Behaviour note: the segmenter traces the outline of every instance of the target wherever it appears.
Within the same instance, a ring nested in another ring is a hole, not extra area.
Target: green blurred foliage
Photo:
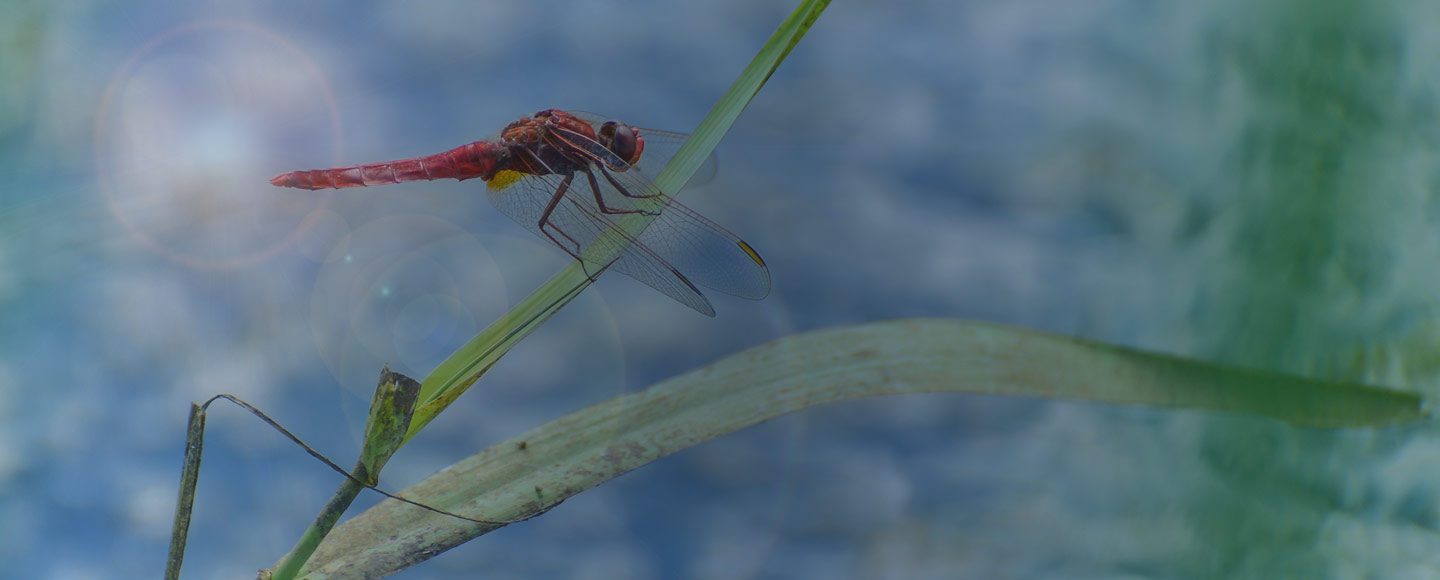
[[[42,3],[25,0],[7,0],[0,8],[0,145],[17,140],[24,129],[37,91],[33,90],[40,76],[41,53],[47,12]]]
[[[1375,373],[1372,364],[1391,365],[1398,353],[1373,345],[1400,340],[1395,319],[1415,315],[1403,300],[1402,252],[1421,250],[1397,246],[1430,193],[1397,175],[1412,169],[1398,152],[1430,149],[1422,128],[1435,126],[1433,114],[1405,81],[1404,20],[1397,4],[1364,0],[1281,0],[1234,6],[1209,38],[1207,53],[1217,109],[1237,120],[1226,163],[1232,204],[1215,226],[1224,246],[1224,263],[1203,293],[1190,321],[1206,346],[1202,354],[1222,361],[1341,380],[1393,379],[1396,373]],[[1194,506],[1199,549],[1182,568],[1186,578],[1328,578],[1347,554],[1326,549],[1326,526],[1367,508],[1362,492],[1369,471],[1400,439],[1380,433],[1316,433],[1242,421],[1218,421],[1208,428],[1200,448],[1218,483]]]

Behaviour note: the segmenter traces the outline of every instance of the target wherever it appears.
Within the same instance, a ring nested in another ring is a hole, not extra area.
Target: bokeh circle
[[[331,162],[341,157],[342,129],[333,91],[318,65],[298,46],[274,32],[240,20],[193,21],[158,34],[132,52],[108,83],[95,115],[93,153],[106,206],[127,235],[145,249],[190,267],[211,271],[251,266],[272,257],[294,244],[321,215],[330,194],[278,190],[267,183],[266,178],[319,151],[330,151]]]

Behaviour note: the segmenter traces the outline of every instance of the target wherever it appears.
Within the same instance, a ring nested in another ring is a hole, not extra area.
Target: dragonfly
[[[491,202],[500,212],[578,260],[591,279],[612,268],[707,316],[715,316],[714,308],[699,286],[746,299],[761,300],[770,292],[770,275],[765,261],[751,245],[659,189],[647,175],[665,165],[688,135],[638,127],[590,113],[546,109],[508,124],[497,139],[480,140],[429,156],[335,168],[292,171],[271,178],[272,185],[310,190],[351,188],[423,180],[479,178],[486,183]],[[650,223],[636,234],[623,229],[620,221],[633,216],[649,216]]]

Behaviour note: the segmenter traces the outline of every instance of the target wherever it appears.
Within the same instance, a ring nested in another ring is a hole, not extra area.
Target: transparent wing
[[[768,268],[753,247],[718,225],[659,191],[647,178],[589,138],[567,131],[556,131],[550,136],[551,145],[566,151],[576,160],[592,160],[570,175],[502,175],[491,181],[491,201],[503,214],[580,260],[592,276],[611,267],[708,316],[715,312],[696,284],[741,297],[758,300],[769,294],[770,282]],[[631,236],[618,227],[617,220],[636,215],[652,215],[652,220],[641,233]],[[620,253],[610,264],[588,263],[582,257],[597,243],[612,246],[604,254]]]
[[[597,276],[607,268],[613,268],[655,289],[677,301],[707,316],[715,316],[713,306],[685,276],[637,239],[624,234],[607,215],[598,211],[589,186],[573,187],[574,183],[586,181],[583,173],[566,178],[554,175],[523,177],[507,187],[491,190],[490,199],[499,211],[530,231],[556,245],[581,262],[591,277]],[[585,252],[598,244],[610,254],[620,251],[619,256],[608,264],[584,260]],[[540,220],[553,200],[555,204],[543,227]]]
[[[765,262],[751,246],[724,228],[658,190],[646,176],[625,164],[594,141],[576,133],[560,130],[552,133],[550,137],[555,146],[581,152],[595,160],[583,172],[577,173],[571,189],[582,190],[593,202],[598,213],[607,216],[642,213],[656,216],[635,239],[668,263],[676,266],[698,285],[739,297],[758,300],[769,294],[770,276]]]

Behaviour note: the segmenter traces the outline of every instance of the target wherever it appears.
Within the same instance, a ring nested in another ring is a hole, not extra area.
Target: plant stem
[[[335,526],[339,519],[365,487],[358,482],[347,478],[337,490],[325,507],[294,547],[271,572],[271,580],[288,580],[297,576],[302,567],[323,540]]]
[[[166,580],[178,580],[181,568],[190,525],[203,448],[203,435],[206,417],[204,408],[192,402],[187,431],[187,442],[177,503],[165,576]]]

